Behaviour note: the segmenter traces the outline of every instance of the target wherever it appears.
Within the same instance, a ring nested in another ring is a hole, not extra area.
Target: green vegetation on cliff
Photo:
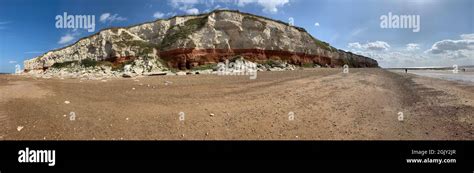
[[[59,68],[57,69],[61,68],[64,68],[69,67],[74,64],[78,63],[78,61],[67,61],[65,62],[57,62],[55,63],[50,67],[55,68]]]
[[[217,68],[217,64],[213,63],[215,64],[208,64],[197,66],[192,68],[192,70],[207,70],[211,69],[212,70],[216,68]]]
[[[333,51],[337,50],[336,48],[332,47],[329,43],[322,41],[319,40],[315,38],[313,38],[314,43],[319,47],[326,50],[333,52]]]
[[[93,59],[84,59],[80,61],[75,60],[73,61],[57,62],[52,65],[51,68],[59,68],[57,69],[63,68],[67,68],[71,67],[75,65],[79,65],[86,68],[88,67],[105,66],[112,66],[112,63],[108,61],[97,61]]]
[[[206,24],[207,20],[207,16],[203,17],[199,17],[192,19],[187,20],[183,25],[175,25],[171,27],[161,43],[161,47],[162,49],[170,46],[178,40],[181,39],[188,37],[191,34],[197,31],[203,27]]]

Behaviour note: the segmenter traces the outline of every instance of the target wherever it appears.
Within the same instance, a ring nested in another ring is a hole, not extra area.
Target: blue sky
[[[369,56],[377,60],[384,67],[421,66],[433,66],[474,65],[474,1],[470,0],[349,0],[204,0],[135,0],[131,1],[119,0],[50,0],[46,1],[30,0],[0,0],[0,72],[13,72],[16,64],[22,65],[23,60],[33,58],[50,50],[66,46],[80,38],[93,34],[83,29],[59,29],[55,27],[56,21],[55,17],[66,12],[72,15],[95,15],[96,33],[104,28],[115,26],[126,26],[154,20],[158,18],[166,18],[176,15],[207,12],[217,8],[235,9],[284,21],[288,21],[293,17],[295,25],[303,27],[314,36],[319,39],[328,42],[337,48]],[[380,28],[381,16],[390,12],[395,15],[419,15],[420,31],[415,33],[410,29]]]

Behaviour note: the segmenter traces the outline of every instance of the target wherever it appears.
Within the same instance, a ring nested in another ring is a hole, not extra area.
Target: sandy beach
[[[0,140],[241,140],[428,140],[474,140],[474,86],[445,80],[368,68],[370,69],[353,69],[347,74],[342,73],[342,69],[313,69],[277,72],[260,72],[254,81],[247,76],[193,75],[181,76],[158,76],[127,79],[100,80],[96,81],[73,79],[45,79],[11,75],[0,75]],[[399,121],[400,111],[403,115],[403,121]],[[75,119],[71,121],[71,115],[75,115]]]

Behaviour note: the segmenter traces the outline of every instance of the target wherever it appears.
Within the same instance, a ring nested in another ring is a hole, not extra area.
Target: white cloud
[[[0,31],[2,29],[6,29],[7,27],[5,25],[10,23],[10,21],[0,21]]]
[[[374,41],[376,42],[371,42],[364,45],[364,48],[370,50],[377,50],[375,51],[383,50],[387,50],[391,47],[390,46],[388,43],[381,41]]]
[[[127,20],[126,18],[122,17],[117,14],[112,15],[109,13],[104,13],[100,16],[99,21],[103,23],[108,22],[122,21]]]
[[[199,10],[196,8],[189,8],[191,9],[187,9],[185,10],[186,14],[191,14],[192,15],[199,14]]]
[[[439,41],[434,43],[431,48],[426,51],[425,52],[425,53],[436,54],[440,54],[453,55],[450,57],[466,57],[461,55],[470,54],[474,51],[474,34],[463,34],[460,36],[462,40],[452,40],[448,39]]]
[[[420,49],[419,45],[420,44],[410,43],[406,45],[406,50],[409,51],[415,51]]]
[[[319,21],[318,23],[317,21],[314,25],[317,27],[321,26],[320,25]]]
[[[75,39],[75,36],[71,34],[70,35],[69,33],[61,37],[59,41],[58,40],[58,44],[65,44],[70,42]]]
[[[210,7],[202,12],[207,13],[217,9],[223,10],[224,9],[229,9],[225,7],[221,7],[220,5],[217,5],[213,7]]]
[[[365,44],[362,44],[358,42],[349,43],[347,47],[351,49],[350,51],[354,52],[356,54],[363,55],[374,59],[378,61],[379,65],[382,67],[402,67],[417,66],[415,65],[423,66],[420,64],[427,64],[427,57],[419,52],[411,51],[407,51],[406,47],[392,48],[389,43],[382,41],[377,41],[373,42],[369,42]],[[409,43],[413,48],[415,45],[414,43]]]
[[[350,43],[348,44],[348,48],[355,49],[362,49],[362,45],[358,42],[353,42],[355,43]]]
[[[203,4],[214,3],[214,0],[212,0],[209,2],[205,1],[191,0],[170,0],[170,3],[173,8],[178,9],[186,13],[187,14],[199,14],[199,10],[197,8],[193,7],[198,4]]]
[[[199,1],[197,0],[170,0],[171,5],[176,8],[178,8],[184,6],[191,7],[199,3]]]
[[[165,14],[158,11],[154,13],[153,16],[155,18],[162,18],[166,15]]]
[[[462,34],[460,37],[464,40],[474,40],[474,33],[470,34]]]
[[[11,60],[9,61],[8,62],[8,63],[13,64],[17,63],[17,61]]]
[[[474,39],[471,39],[473,35],[469,34],[462,34],[460,40],[442,40],[434,43],[432,47],[425,51],[420,51],[420,44],[414,43],[410,43],[403,46],[392,48],[388,43],[381,41],[377,41],[364,44],[357,42],[349,43],[347,47],[354,53],[366,56],[374,59],[378,61],[381,67],[415,67],[438,66],[452,66],[453,64],[464,65],[473,65],[474,61]]]
[[[110,18],[110,13],[105,13],[101,15],[99,20],[102,22],[105,22],[106,21],[109,16]]]
[[[382,67],[408,67],[423,66],[427,66],[431,63],[432,63],[427,57],[422,54],[417,53],[409,52],[403,49],[399,50],[401,51],[383,51],[385,52],[377,51],[369,51],[371,50],[363,51],[354,51],[354,53],[372,58],[378,61],[379,65]]]
[[[358,42],[350,43],[349,42],[348,47],[354,49],[370,50],[377,51],[388,50],[390,47],[391,46],[387,43],[383,41],[377,41],[373,42],[369,42],[365,44],[361,44]]]
[[[290,3],[290,0],[204,0],[200,1],[196,0],[169,0],[170,3],[172,7],[180,10],[186,12],[187,10],[195,8],[196,5],[201,4],[206,5],[204,6],[210,7],[217,3],[226,4],[236,5],[240,7],[242,7],[251,4],[257,5],[263,7],[262,11],[268,13],[277,13],[281,7],[285,6],[285,5]]]
[[[237,5],[241,7],[242,7],[248,4],[257,4],[263,7],[263,11],[269,13],[274,13],[278,12],[278,8],[283,6],[289,3],[289,0],[238,0]]]

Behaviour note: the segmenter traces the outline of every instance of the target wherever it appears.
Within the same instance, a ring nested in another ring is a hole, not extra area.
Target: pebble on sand
[[[24,127],[22,126],[18,126],[17,129],[17,131],[21,131]]]
[[[68,104],[70,103],[70,101],[66,101],[63,103]]]

